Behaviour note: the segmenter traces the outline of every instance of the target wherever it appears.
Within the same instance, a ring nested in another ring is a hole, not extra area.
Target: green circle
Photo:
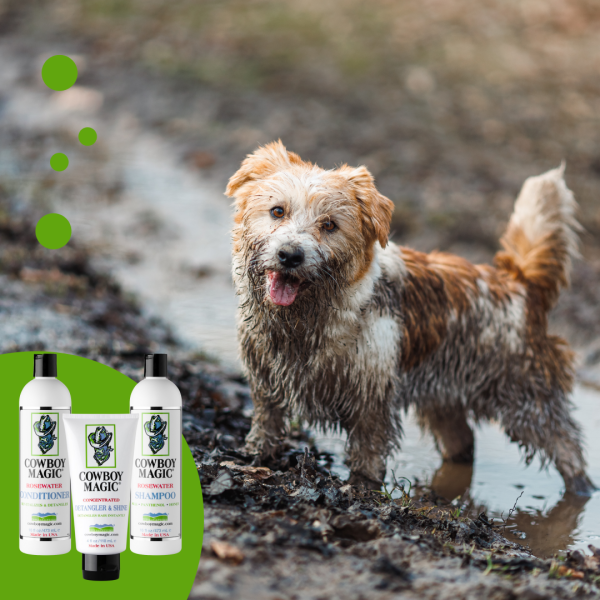
[[[66,245],[70,239],[72,231],[71,226],[67,218],[59,214],[54,213],[50,213],[41,218],[36,225],[36,237],[39,243],[46,248],[51,249],[59,249]]]
[[[62,55],[54,55],[45,61],[41,71],[42,78],[45,84],[51,89],[57,91],[63,91],[73,86],[77,79],[78,75],[77,67],[74,61],[69,57]]]
[[[39,589],[32,579],[32,574],[50,577],[52,584],[43,583],[43,600],[80,600],[97,594],[98,589],[109,592],[111,600],[130,600],[141,595],[151,596],[152,589],[168,590],[167,596],[175,600],[183,600],[188,597],[198,568],[203,534],[203,503],[197,468],[187,443],[182,438],[182,550],[178,554],[163,556],[147,556],[135,554],[128,549],[121,554],[121,571],[119,580],[108,582],[85,581],[82,577],[82,558],[76,549],[74,522],[71,523],[72,547],[70,553],[54,556],[37,556],[24,554],[19,551],[19,504],[17,500],[19,485],[19,396],[22,389],[32,378],[34,352],[20,352],[0,355],[0,370],[5,411],[3,432],[5,448],[13,449],[4,456],[3,463],[4,492],[0,497],[0,509],[3,516],[3,534],[5,542],[1,545],[0,554],[4,573],[2,587],[8,593],[7,597],[22,597],[27,587]],[[59,353],[57,359],[58,377],[71,392],[73,413],[129,413],[129,401],[135,382],[112,368],[89,359]]]
[[[50,159],[50,165],[53,170],[58,171],[62,171],[66,170],[69,164],[69,159],[65,154],[61,153],[55,153]]]
[[[92,127],[86,127],[80,130],[78,138],[81,144],[85,146],[91,146],[96,142],[97,138],[97,133]]]

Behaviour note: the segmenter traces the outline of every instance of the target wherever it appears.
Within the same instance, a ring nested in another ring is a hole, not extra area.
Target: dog
[[[564,340],[547,333],[548,313],[555,304],[561,288],[568,286],[572,258],[577,252],[579,226],[575,218],[576,203],[563,178],[564,166],[525,180],[493,265],[474,265],[460,257],[441,252],[423,253],[388,242],[393,203],[376,189],[373,177],[364,166],[325,170],[304,160],[275,141],[249,154],[227,184],[226,195],[234,198],[233,279],[240,300],[237,319],[241,355],[255,404],[251,429],[246,439],[246,450],[261,461],[277,454],[291,417],[314,426],[346,431],[350,483],[379,488],[385,476],[386,457],[401,445],[401,410],[414,406],[422,426],[431,431],[444,462],[473,463],[474,437],[469,421],[497,420],[510,439],[520,445],[528,462],[537,452],[544,464],[553,463],[564,479],[567,490],[588,496],[594,487],[585,471],[580,429],[572,417],[573,354]]]

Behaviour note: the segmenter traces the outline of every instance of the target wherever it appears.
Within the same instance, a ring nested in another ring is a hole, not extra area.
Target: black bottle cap
[[[120,554],[100,555],[86,554],[82,554],[82,561],[83,577],[85,580],[102,581],[110,581],[119,579],[120,571]]]
[[[145,362],[144,377],[167,377],[167,354],[145,354]]]
[[[57,354],[34,354],[34,377],[57,377]]]

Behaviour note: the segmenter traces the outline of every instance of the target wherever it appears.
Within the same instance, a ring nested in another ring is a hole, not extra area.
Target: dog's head
[[[325,170],[301,160],[299,156],[287,150],[279,141],[258,149],[244,160],[239,170],[231,177],[226,191],[227,195],[235,198],[234,254],[245,272],[256,283],[252,288],[272,305],[286,306],[297,305],[300,299],[341,293],[344,288],[361,279],[367,271],[372,260],[374,244],[379,243],[383,248],[387,244],[393,203],[377,191],[373,178],[365,167],[352,168],[345,165],[335,170]]]

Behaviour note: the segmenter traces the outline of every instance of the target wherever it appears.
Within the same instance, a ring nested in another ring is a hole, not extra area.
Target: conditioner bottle
[[[20,396],[20,435],[19,452],[20,474],[20,504],[19,519],[21,552],[34,555],[57,555],[67,553],[71,550],[71,493],[66,441],[64,437],[64,416],[71,413],[71,398],[67,387],[57,379],[57,354],[34,354],[34,379],[25,386]]]

